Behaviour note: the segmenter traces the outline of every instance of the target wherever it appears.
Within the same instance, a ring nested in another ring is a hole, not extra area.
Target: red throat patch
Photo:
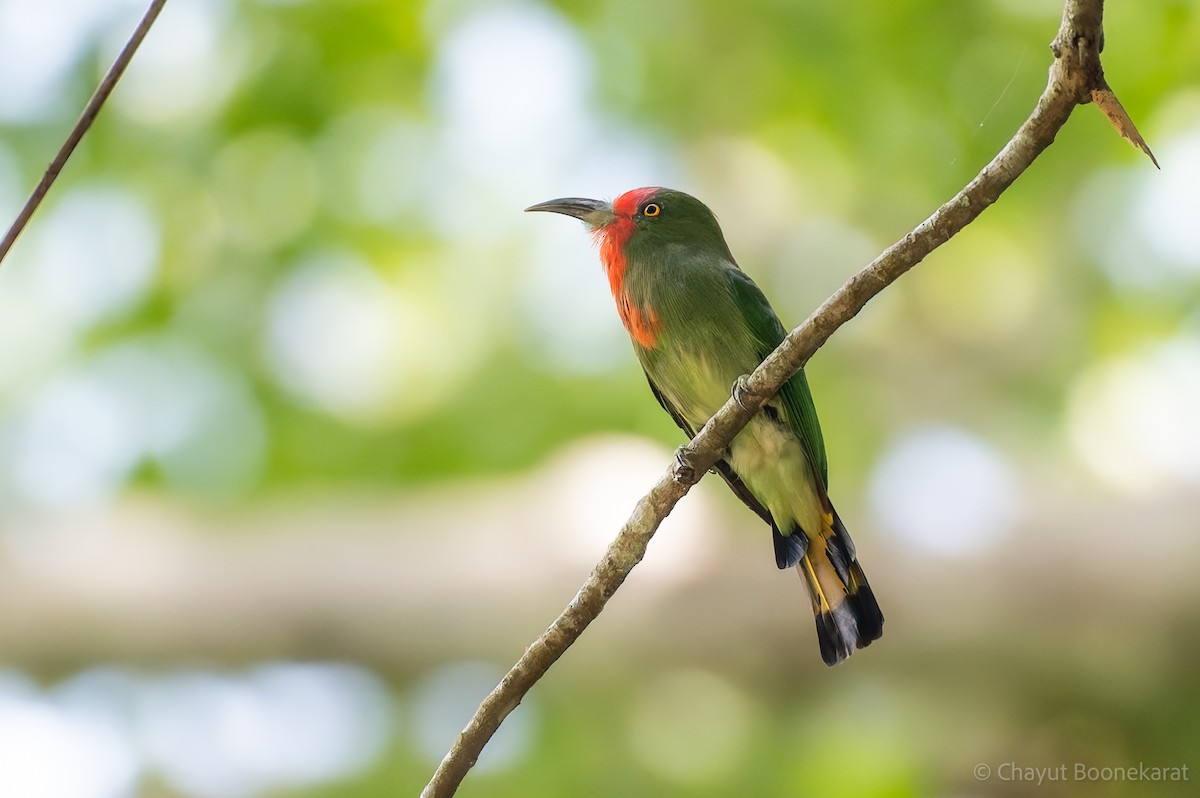
[[[627,293],[623,293],[617,301],[618,312],[623,324],[635,342],[646,349],[654,349],[657,344],[659,331],[661,324],[657,313],[651,308],[642,308],[634,304]]]
[[[628,264],[625,249],[636,228],[633,218],[644,201],[661,189],[650,187],[630,190],[613,201],[613,208],[616,218],[607,225],[596,230],[594,235],[599,247],[600,259],[608,277],[612,294],[616,302],[619,315],[625,327],[633,339],[644,348],[655,348],[661,321],[652,308],[643,308],[634,304],[624,285],[624,278]]]

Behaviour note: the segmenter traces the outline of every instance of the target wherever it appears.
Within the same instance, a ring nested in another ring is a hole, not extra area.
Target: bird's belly
[[[732,442],[728,459],[731,466],[760,501],[765,505],[782,529],[798,523],[805,531],[819,529],[821,508],[814,475],[800,441],[788,424],[759,412]],[[668,358],[656,361],[645,359],[643,363],[652,380],[693,429],[699,430],[729,399],[734,382],[739,376],[752,370],[754,365],[751,357],[715,358],[708,349],[684,351],[674,349]],[[751,362],[750,368],[740,368],[742,361]]]
[[[702,353],[679,357],[675,368],[667,370],[662,374],[655,374],[656,382],[665,393],[672,404],[695,429],[699,430],[729,399],[734,381],[744,372],[723,366],[719,361]]]
[[[794,521],[811,534],[821,526],[821,506],[812,469],[802,446],[791,428],[760,413],[753,418],[747,426],[732,442],[728,459],[731,466],[751,491],[769,510],[779,526],[785,529]]]

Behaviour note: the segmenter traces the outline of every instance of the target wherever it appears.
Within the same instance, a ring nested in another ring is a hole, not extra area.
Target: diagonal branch
[[[741,404],[731,398],[689,444],[690,475],[677,467],[668,470],[639,502],[606,553],[561,615],[528,649],[477,710],[422,792],[422,798],[446,798],[453,795],[502,721],[594,619],[644,555],[650,539],[672,508],[713,464],[758,408],[843,324],[856,315],[868,301],[978,217],[1029,167],[1038,155],[1050,145],[1076,106],[1091,101],[1091,92],[1105,85],[1099,59],[1103,39],[1102,24],[1103,0],[1066,0],[1061,26],[1051,46],[1054,57],[1047,86],[1032,113],[1004,148],[968,185],[846,283],[788,336],[782,344],[749,376]]]
[[[0,262],[2,262],[38,207],[79,143],[94,121],[103,105],[122,76],[136,51],[165,4],[166,0],[153,0],[138,25],[87,104],[69,135],[31,195],[0,243]]]

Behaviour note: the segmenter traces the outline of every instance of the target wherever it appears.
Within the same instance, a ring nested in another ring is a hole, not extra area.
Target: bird
[[[529,206],[526,211],[563,214],[581,220],[592,232],[618,313],[656,400],[690,439],[734,395],[745,389],[743,380],[782,342],[786,331],[762,291],[736,263],[715,215],[704,203],[687,193],[658,186],[628,190],[611,202],[577,197],[555,199]],[[828,462],[821,428],[803,368],[790,377],[775,396],[766,401],[713,466],[735,495],[771,527],[777,568],[797,568],[811,599],[821,656],[826,665],[835,665],[882,636],[883,615],[858,561],[854,545],[828,494]],[[686,467],[686,449],[680,448],[680,463]]]

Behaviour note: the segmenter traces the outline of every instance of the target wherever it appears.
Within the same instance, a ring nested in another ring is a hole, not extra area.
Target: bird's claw
[[[732,397],[739,406],[748,413],[753,411],[747,405],[747,400],[756,399],[760,395],[749,388],[748,379],[748,375],[741,375],[735,381],[731,390]]]
[[[679,446],[675,452],[675,464],[673,470],[673,476],[676,482],[683,484],[691,484],[695,482],[696,470],[691,461],[692,450],[686,446]]]

